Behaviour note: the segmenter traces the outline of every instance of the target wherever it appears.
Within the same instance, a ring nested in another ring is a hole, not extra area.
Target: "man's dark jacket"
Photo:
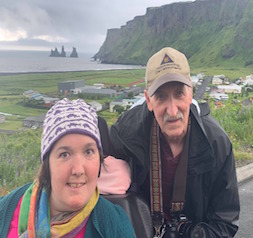
[[[233,237],[238,229],[238,221],[240,208],[235,163],[231,143],[228,137],[224,131],[213,118],[209,115],[210,111],[208,104],[199,104],[200,112],[195,105],[191,104],[190,116],[191,120],[191,127],[189,149],[187,179],[184,213],[194,224],[201,223],[208,233],[208,237]],[[149,152],[150,150],[150,134],[154,115],[148,109],[146,103],[135,107],[124,113],[110,129],[110,138],[114,151],[113,155],[117,158],[123,159],[129,162],[132,173],[132,181],[141,187],[149,174],[150,160]],[[147,202],[150,199],[146,198]]]

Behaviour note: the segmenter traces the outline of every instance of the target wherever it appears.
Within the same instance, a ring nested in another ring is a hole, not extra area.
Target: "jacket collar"
[[[204,117],[209,116],[210,110],[208,104],[200,105],[200,112],[198,112],[195,105],[191,104],[190,112],[191,124],[190,144],[189,147],[189,159],[188,163],[189,167],[189,174],[201,174],[210,171],[215,165],[215,158],[213,148],[205,130],[203,122]]]

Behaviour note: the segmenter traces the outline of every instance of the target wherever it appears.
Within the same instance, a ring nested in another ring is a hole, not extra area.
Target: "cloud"
[[[9,30],[5,28],[1,28],[3,29],[0,29],[0,41],[16,41],[23,38],[24,40],[27,36],[26,31],[22,30],[23,29],[18,29],[14,31],[9,31]]]
[[[96,53],[103,43],[106,37],[107,30],[113,28],[119,28],[128,21],[133,19],[136,15],[145,15],[147,7],[159,6],[175,2],[175,0],[168,1],[164,0],[110,0],[75,0],[71,1],[65,0],[53,0],[49,1],[41,0],[0,0],[0,48],[6,47],[6,43],[11,42],[13,46],[15,41],[17,45],[24,46],[30,44],[35,47],[36,45],[41,48],[47,45],[49,50],[55,47],[60,48],[63,43],[67,47],[75,46],[78,50],[86,52]]]

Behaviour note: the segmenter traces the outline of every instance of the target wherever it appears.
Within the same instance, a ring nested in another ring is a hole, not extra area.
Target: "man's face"
[[[160,127],[162,132],[165,136],[168,142],[182,142],[183,139],[187,131],[188,122],[189,118],[190,105],[192,101],[192,89],[185,85],[181,83],[177,82],[171,82],[165,84],[158,88],[154,95],[149,98],[145,90],[145,95],[148,107],[149,110],[154,112],[155,117]]]

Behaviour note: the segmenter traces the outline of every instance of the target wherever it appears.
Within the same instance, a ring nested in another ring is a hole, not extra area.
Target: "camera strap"
[[[151,212],[153,224],[155,230],[155,234],[154,238],[164,237],[166,225],[165,227],[163,204],[162,189],[161,159],[161,155],[159,133],[159,126],[155,118],[154,118],[152,127],[151,131],[150,152],[151,161],[150,172],[150,190]],[[189,121],[187,133],[184,140],[184,145],[183,150],[181,154],[179,163],[176,171],[173,190],[171,209],[171,213],[181,212],[183,209],[185,198],[186,178],[187,174],[188,154],[188,150],[190,130],[190,119]]]
[[[159,126],[155,118],[154,118],[152,127],[151,132],[151,139],[150,144],[151,142],[150,151],[151,162],[150,171],[150,193],[151,209],[151,213],[153,224],[153,226],[155,230],[155,234],[153,238],[159,238],[163,236],[165,232],[165,229],[161,229],[164,223],[163,198],[162,197],[162,189],[161,168],[160,149],[159,130]]]
[[[189,141],[191,124],[190,121],[190,117],[189,120],[187,132],[184,140],[184,144],[182,154],[181,152],[179,163],[175,174],[173,190],[171,208],[171,213],[177,213],[182,212],[184,205],[185,199],[186,185],[187,173],[188,161],[188,157]]]

